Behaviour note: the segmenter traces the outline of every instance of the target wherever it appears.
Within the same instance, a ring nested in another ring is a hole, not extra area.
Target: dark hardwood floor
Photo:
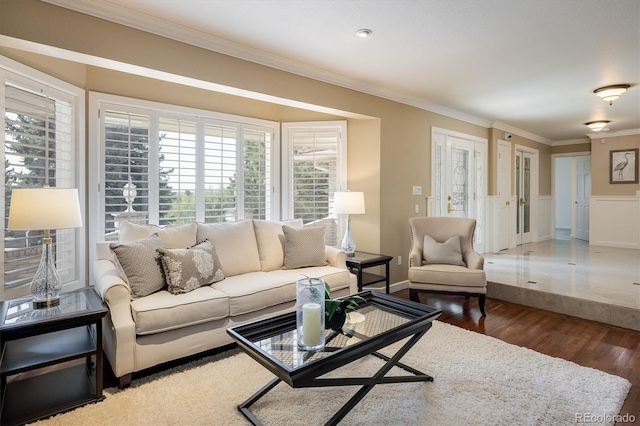
[[[486,299],[486,317],[481,317],[476,298],[465,299],[461,296],[452,296],[421,294],[420,299],[422,303],[441,309],[443,313],[437,320],[493,337],[509,343],[529,348],[538,352],[570,361],[625,378],[632,383],[632,387],[622,408],[620,415],[628,414],[635,416],[635,424],[640,424],[640,332],[520,305],[493,299]],[[403,290],[393,295],[409,299],[409,290]]]

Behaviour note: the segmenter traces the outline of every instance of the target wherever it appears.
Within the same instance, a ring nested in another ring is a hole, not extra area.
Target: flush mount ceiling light
[[[608,120],[600,120],[598,121],[593,121],[585,123],[584,124],[588,126],[594,133],[598,133],[603,130],[607,126],[610,121]]]
[[[599,88],[593,91],[595,94],[600,97],[611,105],[612,105],[613,101],[619,98],[630,86],[629,84],[620,84],[616,85],[612,85]]]
[[[368,29],[361,29],[357,31],[356,32],[356,36],[360,37],[361,38],[366,38],[368,37],[372,34],[372,30]]]

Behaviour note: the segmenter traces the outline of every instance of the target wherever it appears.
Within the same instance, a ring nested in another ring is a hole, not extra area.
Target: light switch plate
[[[422,186],[413,186],[412,191],[412,195],[421,195],[422,193]]]

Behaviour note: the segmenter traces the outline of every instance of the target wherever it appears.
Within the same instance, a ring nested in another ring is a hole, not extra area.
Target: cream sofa
[[[96,258],[92,270],[96,290],[110,310],[103,323],[103,343],[104,351],[119,382],[120,387],[129,386],[133,373],[156,365],[226,345],[232,342],[226,331],[228,327],[295,309],[295,282],[304,276],[323,278],[330,286],[334,297],[357,293],[357,278],[347,270],[345,252],[325,245],[326,265],[292,269],[283,269],[286,254],[281,222],[259,220],[245,220],[240,222],[207,224],[193,223],[162,228],[149,225],[120,224],[120,244],[157,234],[165,247],[187,248],[207,239],[214,244],[225,279],[182,294],[171,294],[166,288],[135,299],[109,242],[99,242],[96,247]],[[302,227],[301,221],[291,226]]]

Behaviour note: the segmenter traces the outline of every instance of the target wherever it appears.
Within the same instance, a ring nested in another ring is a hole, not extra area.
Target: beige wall
[[[248,62],[81,14],[34,0],[0,0],[0,37],[0,53],[86,89],[223,112],[279,121],[298,121],[348,118],[348,169],[350,190],[365,191],[366,215],[353,217],[353,231],[359,249],[403,257],[403,266],[392,260],[391,282],[407,279],[406,259],[410,243],[407,218],[426,214],[426,196],[430,195],[430,173],[431,127],[438,127],[489,139],[489,194],[495,193],[494,148],[500,132],[395,102]],[[540,151],[540,195],[550,194],[550,147],[516,136],[510,142],[532,147]],[[184,77],[206,83],[213,83],[246,91],[235,96],[164,81]],[[288,108],[277,102],[256,101],[254,95],[266,95],[309,104],[309,107]],[[413,185],[423,186],[423,196],[413,196],[410,191]],[[138,73],[165,72],[162,78],[141,77]],[[68,57],[70,61],[55,59],[51,55]],[[420,205],[420,214],[414,213],[414,204]],[[83,60],[94,65],[82,65]],[[324,114],[316,111],[331,111]]]
[[[608,137],[598,138],[593,140],[591,144],[592,162],[592,195],[603,196],[635,196],[637,190],[640,190],[640,183],[632,184],[610,184],[610,151],[614,150],[629,149],[640,149],[640,135],[628,135],[630,136]],[[639,167],[638,160],[636,158],[636,167]]]

